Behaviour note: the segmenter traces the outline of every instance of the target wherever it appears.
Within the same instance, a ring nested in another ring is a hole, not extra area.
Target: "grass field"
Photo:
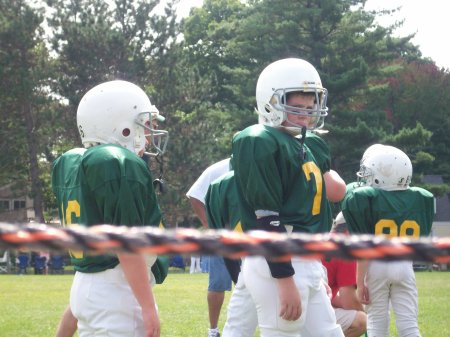
[[[50,337],[54,335],[60,316],[68,302],[69,291],[72,280],[72,275],[0,275],[0,337]],[[206,297],[206,290],[208,281],[207,274],[170,273],[164,284],[155,287],[155,292],[159,308],[162,328],[161,337],[197,337],[206,336],[208,325]],[[450,337],[450,272],[417,272],[416,275],[419,292],[419,324],[423,337]],[[219,325],[222,329],[227,311],[223,309]],[[392,323],[391,336],[398,336]],[[225,306],[229,299],[231,293],[227,293]]]

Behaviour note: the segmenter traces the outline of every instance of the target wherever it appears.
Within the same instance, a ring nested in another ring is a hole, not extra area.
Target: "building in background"
[[[26,189],[13,189],[11,185],[6,185],[1,187],[0,188],[0,222],[19,223],[27,222],[34,219],[35,217],[33,205],[33,200],[28,197]]]
[[[435,197],[436,203],[436,214],[433,223],[432,227],[431,236],[440,238],[445,237],[450,238],[450,201],[447,193],[443,195]],[[424,175],[422,181],[426,184],[435,185],[439,185],[443,184],[443,180],[442,176],[438,175]],[[438,267],[442,270],[450,270],[450,264],[442,264]]]

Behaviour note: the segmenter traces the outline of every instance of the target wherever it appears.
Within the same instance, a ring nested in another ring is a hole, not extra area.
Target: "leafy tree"
[[[337,1],[333,0],[313,1],[308,0],[292,2],[279,0],[254,0],[243,3],[231,0],[205,0],[203,7],[193,10],[182,26],[186,47],[189,51],[190,61],[203,69],[204,76],[214,73],[216,100],[225,104],[224,113],[238,118],[233,119],[236,131],[254,121],[251,111],[255,105],[255,86],[258,75],[266,65],[278,59],[289,57],[301,57],[316,65],[325,87],[330,91],[329,99],[330,113],[325,126],[331,131],[326,137],[329,142],[335,159],[334,165],[344,176],[353,177],[354,171],[351,166],[358,161],[365,147],[392,132],[393,128],[382,108],[369,106],[365,96],[376,93],[374,83],[383,83],[383,79],[396,69],[386,66],[400,57],[419,58],[421,53],[408,41],[413,37],[393,38],[392,33],[399,23],[386,28],[375,25],[375,16],[391,12],[368,12],[363,9],[364,1],[348,0]],[[355,142],[356,134],[360,139]]]
[[[434,64],[429,62],[405,63],[403,68],[397,72],[395,77],[389,80],[389,90],[385,102],[387,110],[395,131],[406,127],[413,128],[418,122],[426,130],[431,132],[430,142],[424,144],[420,150],[427,152],[436,159],[433,165],[427,166],[429,174],[441,174],[446,182],[450,182],[450,161],[443,158],[450,158],[450,136],[448,131],[450,127],[449,109],[450,103],[450,93],[448,89],[450,85],[450,74],[448,70],[440,69]],[[409,140],[412,144],[417,143],[421,144],[420,139],[417,135],[411,135]]]
[[[17,0],[11,1],[1,0],[0,5],[0,74],[2,78],[0,92],[0,106],[2,138],[0,153],[2,165],[0,180],[2,184],[11,183],[19,187],[30,185],[29,192],[34,201],[35,216],[38,220],[43,221],[43,187],[41,178],[42,172],[39,163],[51,145],[52,141],[47,144],[48,136],[58,124],[52,125],[50,117],[55,114],[55,104],[48,92],[53,66],[43,39],[43,32],[41,26],[43,19],[42,13],[39,9],[30,7],[26,2]]]
[[[390,11],[370,12],[363,10],[364,0],[301,0],[297,1],[269,0],[205,0],[202,7],[193,9],[190,15],[178,23],[174,8],[178,0],[168,1],[162,15],[155,13],[160,0],[117,0],[109,2],[98,0],[46,0],[46,16],[50,32],[50,45],[46,45],[41,27],[44,17],[43,9],[27,6],[25,1],[0,1],[0,72],[3,80],[0,84],[0,146],[1,166],[0,181],[9,182],[13,176],[7,172],[15,172],[15,181],[25,183],[31,180],[33,196],[41,190],[41,178],[48,187],[50,164],[61,153],[79,143],[75,119],[78,102],[86,91],[100,82],[118,78],[132,81],[142,86],[167,119],[162,126],[170,131],[169,149],[164,162],[165,177],[168,182],[168,192],[161,196],[168,224],[187,223],[191,221],[185,192],[206,166],[230,154],[230,142],[234,133],[255,122],[255,89],[258,76],[264,67],[275,60],[287,57],[301,57],[315,65],[330,93],[328,105],[330,109],[325,126],[330,132],[322,135],[330,145],[333,157],[333,166],[349,181],[353,180],[363,151],[373,143],[387,143],[401,147],[411,156],[416,172],[442,174],[448,181],[449,162],[442,159],[449,157],[447,130],[450,122],[448,115],[448,71],[439,69],[429,60],[422,59],[418,48],[410,43],[411,36],[395,38],[391,35],[401,22],[388,27],[380,27],[375,22],[376,16],[389,15]],[[47,190],[37,198],[51,204],[51,193]],[[155,175],[159,174],[160,166],[153,160],[152,168]]]
[[[55,0],[47,0],[47,4],[53,9],[48,21],[53,33],[52,42],[53,51],[58,54],[58,63],[59,75],[52,89],[61,96],[68,100],[68,114],[70,118],[70,135],[74,140],[78,140],[75,119],[76,108],[83,94],[95,85],[108,80],[119,79],[128,80],[142,86],[152,98],[152,103],[158,103],[159,99],[156,88],[158,83],[162,83],[161,70],[167,68],[163,61],[164,56],[171,44],[176,40],[175,27],[176,18],[173,8],[173,1],[168,4],[165,11],[165,15],[159,15],[154,12],[160,0],[146,1],[127,1],[117,0],[111,3],[100,0],[83,0],[79,1]]]
[[[59,76],[52,89],[69,102],[64,112],[67,117],[71,139],[79,143],[75,120],[78,102],[86,91],[101,82],[116,79],[125,79],[140,85],[166,118],[166,122],[161,126],[174,134],[172,124],[176,123],[174,102],[181,100],[175,88],[175,76],[178,60],[177,52],[174,46],[177,42],[178,26],[174,5],[177,1],[166,2],[162,15],[156,12],[159,0],[122,1],[106,2],[98,0],[84,0],[76,2],[64,0],[47,0],[47,4],[54,9],[48,21],[53,30],[52,47],[58,56]],[[176,137],[172,137],[164,167],[166,179],[169,183],[168,193],[163,196],[165,204],[164,210],[168,210],[166,216],[170,214],[179,199],[174,197],[173,180],[170,175],[174,167],[172,163],[178,160],[170,150]],[[154,175],[159,176],[161,168],[154,159],[151,164]],[[62,146],[56,151],[60,153],[69,148]]]

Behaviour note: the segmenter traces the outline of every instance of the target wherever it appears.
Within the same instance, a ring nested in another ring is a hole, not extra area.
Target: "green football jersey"
[[[298,139],[276,128],[257,124],[244,129],[234,137],[232,146],[234,170],[242,225],[246,228],[252,229],[256,228],[256,218],[255,211],[262,210],[279,214],[281,223],[285,225],[292,225],[295,232],[317,233],[330,231],[332,217],[330,205],[326,197],[326,191],[322,173],[329,171],[330,167],[330,155],[328,147],[322,139],[314,134],[308,133],[303,146]]]
[[[435,212],[435,203],[433,195],[427,190],[417,187],[411,187],[405,190],[395,191],[387,191],[366,186],[349,189],[342,203],[342,211],[347,223],[350,233],[384,235],[389,237],[404,236],[416,237],[429,235],[430,233]]]
[[[205,199],[205,204],[209,227],[213,229],[224,229],[235,230],[241,232],[245,230],[242,226],[240,219],[237,192],[234,177],[234,171],[230,171],[212,182],[209,187]]]
[[[54,162],[52,173],[52,188],[57,200],[61,222],[65,227],[75,224],[87,226],[102,224],[133,226],[158,226],[161,221],[161,214],[153,187],[151,174],[145,162],[133,152],[119,146],[105,144],[86,149],[76,148],[65,153]],[[89,273],[102,271],[116,266],[119,262],[116,255],[90,255],[86,252],[71,251],[72,262],[76,271]]]

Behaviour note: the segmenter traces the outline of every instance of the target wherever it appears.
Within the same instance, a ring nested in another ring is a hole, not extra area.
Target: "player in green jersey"
[[[208,337],[220,337],[220,333],[218,326],[221,309],[225,298],[225,291],[230,291],[232,286],[232,280],[226,266],[226,262],[221,255],[213,255],[209,256],[204,256],[209,267],[208,288],[207,296],[209,323]],[[208,221],[205,206],[205,197],[211,183],[220,176],[229,171],[230,167],[230,159],[226,158],[215,163],[206,168],[191,186],[186,194],[196,215],[204,228],[208,228]],[[194,268],[192,261],[195,257],[191,255],[191,272]]]
[[[435,209],[433,195],[425,189],[409,186],[412,176],[412,167],[410,159],[403,151],[391,146],[381,146],[363,156],[358,174],[359,186],[354,185],[348,191],[342,203],[342,210],[351,233],[383,235],[389,237],[405,236],[416,237],[430,235]],[[367,332],[369,336],[384,337],[389,336],[390,317],[389,308],[390,302],[396,315],[396,323],[399,336],[420,336],[417,319],[418,311],[418,297],[412,261],[385,262],[381,261],[358,261],[358,296],[366,308],[368,316]]]
[[[210,184],[205,199],[205,205],[209,228],[234,230],[240,232],[245,231],[240,220],[237,193],[233,169],[215,180]],[[223,336],[253,337],[257,326],[257,318],[255,305],[250,295],[247,291],[240,276],[240,260],[231,260],[223,258],[228,270],[235,284],[234,290],[228,305],[227,312],[227,320],[223,332]]]
[[[239,211],[237,191],[234,176],[234,171],[230,171],[212,182],[209,187],[205,201],[209,227],[219,229],[227,229],[239,231],[239,232],[248,230],[242,226],[241,217]],[[236,264],[226,265],[235,283],[235,287],[227,309],[227,320],[223,332],[223,337],[249,337],[253,336],[257,326],[257,317],[255,305],[250,295],[243,282],[242,278],[237,278],[240,270]],[[330,167],[330,160],[329,156],[320,155],[328,152],[326,145],[321,138],[309,131],[306,132],[305,144],[310,148],[313,153],[319,153],[318,159],[322,161],[318,166],[326,169]],[[327,198],[337,202],[343,197],[342,188],[344,182],[342,181],[340,186],[342,191],[327,189]],[[333,180],[326,178],[328,174],[333,176],[337,176],[336,172],[326,171],[324,179],[325,183]],[[249,218],[248,215],[243,218]],[[226,263],[230,260],[226,259]]]
[[[77,123],[84,149],[74,149],[67,152],[55,161],[52,173],[52,187],[57,199],[62,225],[69,226],[75,224],[87,226],[102,224],[133,226],[160,226],[161,214],[153,186],[153,178],[146,164],[141,158],[149,145],[153,148],[152,155],[161,156],[165,150],[168,138],[167,131],[154,129],[151,121],[159,116],[159,112],[142,89],[132,83],[124,81],[112,81],[103,83],[91,89],[83,97],[77,109]],[[120,336],[160,336],[160,325],[154,297],[151,289],[147,264],[150,262],[144,256],[124,254],[92,255],[88,252],[72,251],[71,256],[76,271],[71,291],[70,302],[71,312],[78,321],[78,333],[80,337],[97,335]],[[150,264],[157,260],[154,255]]]
[[[300,59],[283,59],[268,65],[259,76],[256,93],[257,111],[260,117],[260,124],[248,127],[234,137],[232,146],[233,162],[242,225],[247,228],[287,233],[293,232],[317,233],[330,231],[331,213],[326,197],[328,188],[339,196],[345,194],[345,183],[340,179],[335,179],[337,174],[328,167],[330,154],[327,145],[317,136],[317,143],[324,146],[314,153],[305,141],[307,131],[320,128],[327,113],[326,101],[327,91],[323,88],[317,70],[309,63]],[[261,336],[322,336],[340,337],[344,334],[338,325],[323,283],[324,271],[320,261],[295,258],[288,262],[272,262],[260,257],[248,257],[243,260],[242,275],[244,283],[256,305]]]

